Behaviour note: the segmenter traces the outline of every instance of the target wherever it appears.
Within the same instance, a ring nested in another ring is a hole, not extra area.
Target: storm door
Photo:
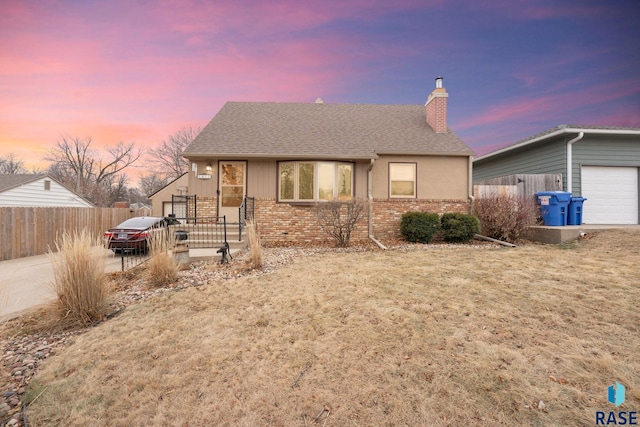
[[[219,216],[225,215],[227,222],[238,223],[239,208],[246,192],[246,167],[247,163],[244,161],[219,161]]]

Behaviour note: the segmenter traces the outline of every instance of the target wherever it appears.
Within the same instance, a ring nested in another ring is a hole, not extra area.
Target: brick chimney
[[[448,132],[447,121],[447,101],[448,95],[442,85],[443,78],[438,76],[435,80],[436,82],[436,86],[432,93],[428,97],[426,104],[426,121],[436,133],[444,133]]]

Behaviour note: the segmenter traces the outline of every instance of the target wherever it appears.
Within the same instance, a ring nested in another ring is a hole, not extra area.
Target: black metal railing
[[[242,232],[243,228],[247,225],[247,220],[254,220],[254,212],[255,198],[253,197],[245,196],[239,208],[239,236],[238,240],[241,241],[242,239]]]
[[[170,225],[168,235],[180,240],[187,240],[188,244],[190,248],[213,248],[220,247],[227,244],[227,230],[226,216],[212,217],[174,218],[182,224]]]
[[[150,252],[148,246],[142,247],[134,247],[129,243],[125,241],[113,242],[107,247],[114,252],[114,256],[120,257],[121,271],[125,271],[141,265],[149,259],[149,254]]]
[[[178,247],[198,249],[217,248],[222,257],[221,263],[227,263],[229,254],[229,244],[227,240],[227,229],[226,216],[216,217],[185,217],[181,218],[173,216],[169,222],[173,225],[167,225],[163,227],[154,229],[150,232],[145,230],[139,233],[145,233],[146,238],[140,239],[131,235],[128,241],[114,242],[116,241],[107,242],[108,248],[121,258],[121,270],[125,271],[142,264],[150,258],[149,254],[155,250],[165,250],[174,249]]]

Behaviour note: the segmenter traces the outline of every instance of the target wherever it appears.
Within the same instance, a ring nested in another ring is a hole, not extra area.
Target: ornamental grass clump
[[[70,234],[66,233],[56,242],[57,253],[50,251],[49,256],[53,266],[53,280],[50,285],[57,297],[56,303],[62,319],[77,324],[88,325],[101,319],[105,313],[109,282],[105,273],[106,256],[99,240],[93,237],[84,229],[81,233]]]
[[[263,264],[263,259],[262,248],[260,238],[255,221],[247,221],[247,236],[249,248],[249,261],[251,269],[260,269]]]
[[[169,251],[168,247],[170,243],[167,237],[166,231],[164,229],[160,230],[155,230],[148,236],[148,245],[151,257],[147,263],[147,271],[150,284],[156,287],[162,287],[174,282],[178,279],[179,265]]]

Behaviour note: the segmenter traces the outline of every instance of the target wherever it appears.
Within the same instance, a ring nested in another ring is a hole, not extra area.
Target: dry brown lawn
[[[640,410],[640,231],[615,230],[562,246],[524,245],[516,248],[431,245],[418,250],[319,254],[298,259],[295,263],[268,275],[211,283],[207,286],[165,294],[127,308],[123,314],[77,337],[74,343],[46,362],[27,390],[33,401],[28,410],[30,425],[101,426],[470,426],[507,426],[595,425],[595,411],[616,409],[607,402],[607,387],[616,380],[627,386],[627,400],[618,410]]]

